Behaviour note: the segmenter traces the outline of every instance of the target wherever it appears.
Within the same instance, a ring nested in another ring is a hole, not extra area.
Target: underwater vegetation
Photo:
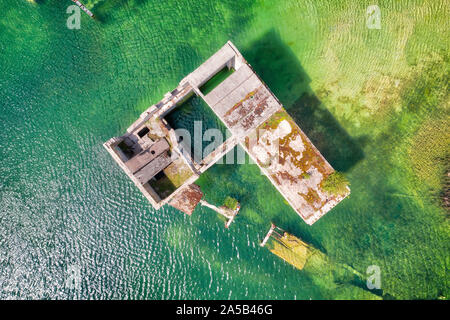
[[[343,195],[347,193],[348,191],[347,186],[348,188],[349,183],[345,176],[340,172],[335,171],[330,175],[323,181],[323,189],[331,194],[336,195]]]

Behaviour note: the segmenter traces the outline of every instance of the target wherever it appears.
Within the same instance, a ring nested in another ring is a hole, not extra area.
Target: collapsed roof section
[[[180,82],[177,88],[167,93],[160,102],[148,108],[127,130],[123,136],[111,139],[104,144],[106,148],[156,209],[168,203],[190,215],[201,198],[201,191],[192,184],[203,172],[217,161],[237,144],[241,145],[292,207],[308,224],[312,224],[348,195],[351,190],[338,196],[326,192],[323,188],[323,182],[334,170],[284,109],[279,101],[265,84],[256,74],[233,44],[229,40],[224,46]],[[231,133],[230,137],[201,161],[196,160],[179,139],[164,117],[193,95],[196,95],[205,101]],[[226,78],[217,83],[218,74],[226,74]]]

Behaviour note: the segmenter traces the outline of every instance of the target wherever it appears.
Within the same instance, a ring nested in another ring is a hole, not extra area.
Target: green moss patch
[[[349,182],[343,174],[339,172],[335,171],[327,177],[322,181],[322,186],[323,190],[324,190],[330,194],[337,196],[342,196],[349,192],[348,191],[347,187],[349,186]]]
[[[200,90],[205,96],[215,88],[223,81],[235,71],[233,67],[229,69],[226,65],[224,68],[217,73],[209,80],[203,85],[200,88]]]

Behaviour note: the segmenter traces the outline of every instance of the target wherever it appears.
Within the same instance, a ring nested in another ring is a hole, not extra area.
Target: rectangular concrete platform
[[[265,84],[256,74],[234,45],[229,40],[224,46],[180,82],[177,88],[167,93],[161,101],[147,109],[130,127],[124,135],[107,141],[104,146],[149,200],[156,209],[167,203],[171,203],[181,211],[192,213],[201,196],[197,186],[192,186],[193,182],[205,171],[236,145],[241,145],[292,207],[306,223],[312,224],[348,195],[351,190],[338,196],[326,192],[322,186],[323,182],[334,170],[284,109],[279,101]],[[196,162],[177,139],[174,129],[170,127],[164,117],[193,94],[202,98],[233,135],[201,162]],[[205,96],[199,89],[224,68],[233,69],[232,73]],[[180,175],[165,175],[163,168],[170,164],[173,172],[179,169]],[[164,161],[153,162],[161,157],[167,151]],[[119,149],[124,141],[128,143],[124,150]],[[144,153],[152,150],[160,153],[160,155]],[[147,137],[141,138],[142,132],[148,132]],[[132,150],[140,151],[128,157]],[[160,185],[162,187],[155,189],[150,186]],[[189,194],[196,198],[189,201]],[[160,192],[163,187],[168,189],[164,192]],[[144,168],[146,173],[138,174]],[[169,146],[169,150],[164,149]]]

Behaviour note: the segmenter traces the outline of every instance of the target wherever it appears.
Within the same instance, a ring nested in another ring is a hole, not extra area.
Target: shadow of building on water
[[[364,153],[359,143],[347,133],[319,99],[310,87],[311,80],[288,45],[283,42],[276,31],[271,30],[258,40],[250,45],[248,49],[243,51],[243,55],[278,98],[288,112],[327,160],[336,170],[345,172],[352,168],[355,164],[364,158]]]

